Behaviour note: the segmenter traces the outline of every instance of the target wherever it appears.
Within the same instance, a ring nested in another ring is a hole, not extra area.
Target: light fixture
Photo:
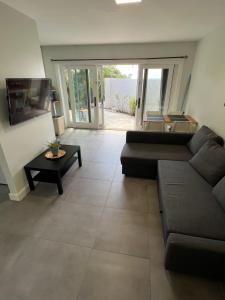
[[[143,1],[141,0],[115,0],[115,1],[117,5],[126,4],[139,3]]]

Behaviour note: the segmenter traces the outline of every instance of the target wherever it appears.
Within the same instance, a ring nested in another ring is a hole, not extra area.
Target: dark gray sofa
[[[141,177],[145,177],[153,179],[156,179],[157,175],[157,168],[158,160],[169,160],[188,161],[201,147],[209,139],[215,140],[218,144],[223,145],[224,141],[221,137],[216,134],[206,126],[202,126],[198,133],[194,135],[192,134],[179,133],[159,132],[135,131],[128,131],[126,135],[126,142],[123,148],[121,155],[122,173],[128,176]]]
[[[157,133],[149,132],[127,132],[127,139],[121,155],[121,161],[124,175],[131,176],[158,178],[158,184],[160,209],[163,227],[163,231],[166,249],[165,254],[165,267],[169,270],[177,271],[207,276],[214,276],[225,277],[225,200],[222,206],[213,192],[213,186],[208,183],[192,166],[189,161],[201,148],[207,141],[212,140],[223,146],[224,142],[222,138],[218,136],[207,127],[203,126],[199,132],[193,136],[189,134]],[[224,182],[218,189],[220,195],[225,199],[225,179]]]
[[[192,156],[192,152],[188,149],[187,144],[193,136],[192,134],[168,133],[155,132],[133,131],[128,131],[126,137],[126,143],[122,151],[121,155],[122,173],[128,176],[141,177],[145,177],[155,179],[157,175],[157,164],[158,160],[178,160],[185,161],[189,160]]]
[[[159,161],[158,170],[159,199],[160,203],[164,237],[166,246],[165,263],[166,268],[170,270],[181,271],[204,275],[225,276],[225,212],[212,192],[213,188],[210,184],[193,169],[189,162],[173,161]]]

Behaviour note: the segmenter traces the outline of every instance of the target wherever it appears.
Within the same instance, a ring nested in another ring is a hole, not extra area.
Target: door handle
[[[97,104],[97,100],[95,96],[94,98],[94,105],[96,108]]]
[[[138,98],[136,104],[138,108],[140,108],[140,104],[141,100],[142,99]]]

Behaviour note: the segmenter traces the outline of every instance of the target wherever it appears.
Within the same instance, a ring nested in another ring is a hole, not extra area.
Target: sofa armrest
[[[190,140],[192,138],[193,134],[185,133],[180,133],[162,132],[158,132],[138,131],[127,131],[126,138],[126,142],[129,143],[142,143],[163,144],[178,144],[182,145],[183,144],[187,144]]]
[[[181,234],[171,233],[168,238],[166,242],[165,267],[169,270],[188,273],[207,276],[225,277],[225,241],[216,240],[204,238],[190,236]]]

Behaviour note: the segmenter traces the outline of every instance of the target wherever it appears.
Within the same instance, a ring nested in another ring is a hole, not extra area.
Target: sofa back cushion
[[[214,195],[217,199],[220,204],[223,208],[225,211],[225,175],[216,185],[213,189],[213,193]]]
[[[193,156],[189,162],[196,171],[203,177],[213,186],[225,175],[225,149],[213,140],[209,140],[209,141],[205,143],[197,153]]]
[[[223,146],[224,142],[224,140],[210,129],[206,126],[202,126],[194,135],[187,145],[192,154],[196,154],[204,144],[206,142],[209,140],[213,140],[222,146]]]

